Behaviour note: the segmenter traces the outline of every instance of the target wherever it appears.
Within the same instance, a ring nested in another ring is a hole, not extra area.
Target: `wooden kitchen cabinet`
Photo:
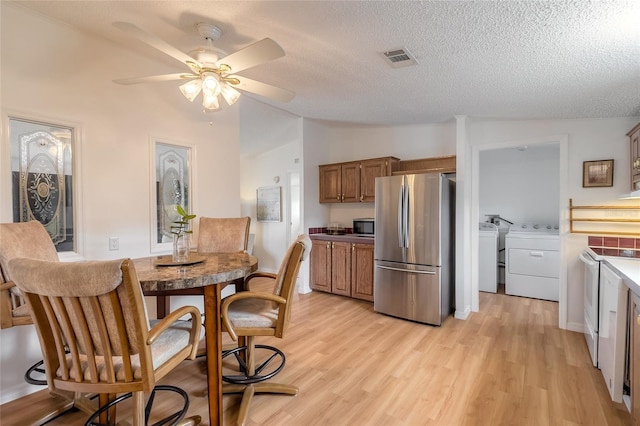
[[[375,198],[375,177],[390,176],[395,169],[399,161],[396,157],[384,157],[359,161],[324,165],[319,165],[319,202],[325,203],[368,202],[373,202]]]
[[[351,271],[350,244],[345,242],[331,242],[332,247],[331,256],[331,292],[335,294],[346,296],[351,296]]]
[[[368,301],[373,301],[373,266],[374,244],[341,242],[337,241],[312,240],[313,247],[311,252],[310,265],[310,285],[312,289],[355,298]]]
[[[360,194],[359,201],[364,202],[373,202],[375,199],[375,178],[377,177],[390,176],[391,175],[395,165],[399,160],[392,157],[387,158],[375,159],[362,161],[360,164]]]
[[[351,297],[373,302],[373,284],[374,262],[374,245],[370,244],[353,244],[351,256]]]
[[[313,289],[346,296],[351,296],[351,258],[349,255],[350,244],[345,242],[325,241],[320,241],[312,240],[312,246],[310,268],[310,287]]]
[[[349,162],[351,163],[332,164],[319,166],[320,178],[320,203],[357,202],[359,198],[360,186],[360,162]]]
[[[640,190],[640,123],[634,127],[627,135],[630,139],[630,147],[631,187],[631,191]]]
[[[630,360],[631,374],[631,412],[635,425],[640,424],[640,297],[631,292],[631,307],[632,317],[630,323],[631,330],[630,334],[631,340]]]
[[[331,292],[331,241],[320,241],[312,240],[312,249],[310,255],[310,286],[312,289],[326,292]]]

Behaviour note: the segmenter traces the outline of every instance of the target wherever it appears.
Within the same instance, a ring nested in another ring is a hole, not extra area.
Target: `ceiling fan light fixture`
[[[209,89],[205,87],[203,89],[203,107],[206,109],[219,109],[218,93],[214,93]]]
[[[230,106],[234,104],[239,98],[240,97],[240,93],[228,84],[223,84],[221,89],[221,93],[225,100]]]
[[[188,82],[178,87],[183,94],[191,103],[195,99],[202,89],[202,82],[199,78]]]
[[[211,72],[203,72],[202,75],[202,82],[203,88],[208,89],[215,92],[216,96],[220,91],[220,84],[219,77],[215,73]]]

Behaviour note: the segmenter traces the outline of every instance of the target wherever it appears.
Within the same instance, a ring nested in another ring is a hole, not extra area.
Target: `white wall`
[[[185,100],[173,82],[150,85],[122,86],[111,83],[115,78],[177,71],[163,63],[156,63],[110,43],[102,41],[2,1],[1,6],[1,98],[3,117],[9,112],[36,118],[77,123],[81,131],[80,138],[81,147],[75,152],[80,167],[78,176],[82,189],[77,207],[78,230],[84,249],[80,254],[87,259],[102,259],[146,256],[150,254],[150,172],[149,135],[194,144],[197,190],[193,195],[194,213],[200,216],[237,216],[240,212],[239,106],[224,107],[220,113],[203,115],[200,107]],[[2,403],[43,387],[30,387],[21,380],[26,368],[42,357],[32,326],[22,326],[0,331],[0,383]],[[4,129],[0,161],[0,222],[12,222],[8,137]],[[120,251],[108,251],[109,236],[120,237]],[[172,298],[172,307],[185,303],[184,299]],[[155,316],[155,304],[149,303],[150,315]]]
[[[543,167],[548,175],[545,182],[558,197],[545,203],[555,206],[559,222],[568,230],[568,198],[572,197],[575,204],[629,204],[633,201],[617,201],[618,195],[629,191],[628,140],[625,134],[638,122],[639,118],[626,118],[559,120],[528,120],[496,121],[470,118],[462,122],[460,133],[465,133],[465,145],[483,149],[499,147],[503,145],[520,145],[519,141],[552,139],[558,141],[558,135],[566,135],[568,141],[567,164],[560,164],[557,158],[539,159],[538,167]],[[322,164],[391,155],[404,159],[456,154],[457,129],[454,123],[404,127],[367,127],[342,125],[305,119],[304,148],[305,170],[305,228],[323,226],[330,221],[341,222],[346,225],[355,217],[369,216],[373,214],[373,204],[318,204],[318,165]],[[582,272],[576,256],[586,244],[586,235],[564,233],[562,237],[563,245],[563,261],[566,266],[564,273],[567,287],[566,325],[569,329],[582,330]],[[582,161],[611,158],[615,160],[614,186],[610,188],[582,188]],[[462,291],[465,295],[470,288],[475,271],[460,275]],[[472,298],[466,296],[456,301],[469,306],[456,306],[461,314],[470,311]],[[465,179],[471,184],[472,175],[470,166],[458,171],[459,179]],[[557,182],[553,183],[554,179],[567,181],[566,199],[560,199],[561,193]],[[463,200],[465,208],[472,209],[474,195],[470,190]],[[468,249],[477,252],[477,229],[475,238],[468,238]],[[544,209],[534,214],[552,218],[551,209]],[[469,220],[475,224],[484,218],[477,215]],[[468,264],[477,267],[477,260],[469,259]],[[321,146],[328,143],[330,147],[328,152]],[[556,163],[558,172],[551,175]],[[471,155],[465,161],[471,163]],[[464,172],[470,176],[460,176]],[[529,217],[522,215],[524,221]]]
[[[455,122],[427,125],[395,126],[364,126],[348,125],[325,122],[316,122],[316,126],[323,128],[322,142],[315,142],[327,144],[329,148],[329,157],[324,160],[304,158],[315,163],[315,174],[319,173],[316,165],[391,156],[404,160],[432,157],[455,155]],[[351,227],[353,218],[366,217],[374,217],[375,203],[348,203],[342,204],[337,203],[325,205],[329,207],[329,216],[325,222],[315,222],[309,226],[316,227],[326,226],[328,222],[337,222],[347,227]],[[316,197],[316,206],[319,204]]]
[[[622,194],[630,191],[629,140],[626,134],[640,119],[636,117],[619,118],[560,120],[523,120],[505,121],[471,120],[469,126],[471,144],[480,149],[489,148],[507,144],[514,146],[524,144],[528,140],[554,139],[556,135],[566,135],[568,142],[567,164],[560,163],[560,180],[565,179],[567,183],[566,199],[559,199],[559,217],[561,228],[565,230],[561,235],[564,273],[566,277],[567,292],[566,309],[566,328],[582,332],[583,319],[582,286],[583,273],[577,255],[587,244],[587,235],[568,234],[569,198],[577,205],[637,205],[637,201],[617,199]],[[614,159],[614,186],[602,188],[582,188],[582,161]],[[484,219],[476,216],[475,221]]]
[[[251,216],[251,232],[256,234],[253,254],[258,257],[260,270],[276,272],[288,247],[288,227],[289,221],[287,205],[291,201],[287,181],[287,173],[294,171],[300,172],[302,164],[302,151],[301,118],[248,98],[242,100],[241,121],[252,125],[241,127],[240,134],[242,155],[240,172],[241,210],[242,216]],[[258,187],[280,186],[281,190],[281,222],[258,222],[256,214],[256,191]]]
[[[544,145],[527,147],[523,150],[515,148],[481,151],[479,161],[479,203],[480,221],[487,221],[486,214],[498,214],[502,217],[512,222],[522,222],[546,224],[558,224],[559,218],[559,145]]]

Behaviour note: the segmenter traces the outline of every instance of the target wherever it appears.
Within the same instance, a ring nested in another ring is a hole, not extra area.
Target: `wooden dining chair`
[[[199,221],[198,238],[198,243],[197,250],[201,253],[221,253],[242,252],[248,250],[250,221],[250,217],[226,218],[217,218],[201,217]]]
[[[19,290],[12,281],[7,268],[9,260],[19,257],[26,257],[44,260],[57,261],[58,257],[56,249],[48,233],[42,224],[37,221],[16,223],[0,223],[0,323],[2,329],[20,325],[33,324],[29,311]]]
[[[189,405],[187,393],[173,386],[156,387],[156,383],[185,359],[195,359],[201,328],[200,312],[194,306],[183,306],[152,325],[148,319],[142,291],[132,260],[91,261],[74,263],[65,263],[22,258],[10,260],[7,268],[15,284],[22,292],[30,308],[42,349],[48,385],[52,391],[57,390],[108,395],[110,403],[96,411],[85,424],[94,424],[98,417],[103,424],[105,413],[109,413],[114,404],[133,396],[133,426],[146,425],[152,407],[145,407],[146,400],[153,402],[156,390],[177,392],[184,400],[180,410],[160,420],[157,424],[173,424],[194,425],[200,422],[199,416],[183,419]],[[180,320],[185,316],[189,316],[189,320]],[[116,421],[106,416],[109,422]]]
[[[223,393],[243,393],[237,424],[242,425],[247,421],[249,407],[255,393],[270,393],[296,395],[299,389],[294,385],[266,382],[282,370],[286,360],[284,353],[277,348],[265,345],[256,345],[255,340],[256,336],[274,336],[282,339],[289,322],[292,300],[301,262],[308,257],[311,247],[311,241],[307,235],[301,235],[289,248],[276,275],[257,272],[250,275],[245,279],[244,290],[224,298],[221,308],[223,330],[227,331],[232,339],[237,340],[244,337],[245,345],[226,352],[223,357],[235,355],[238,365],[238,374],[224,375]],[[252,280],[274,279],[273,291],[269,293],[262,291],[251,291]],[[267,356],[257,356],[258,349]]]
[[[24,300],[20,291],[12,281],[8,269],[9,260],[20,257],[25,257],[43,260],[58,261],[57,251],[47,231],[41,223],[37,221],[9,223],[0,223],[0,308],[1,328],[8,328],[23,325],[29,325],[33,323],[28,307]],[[27,369],[24,378],[27,383],[34,385],[46,385],[43,368],[43,361],[39,361]],[[70,408],[74,404],[67,405],[65,409]]]

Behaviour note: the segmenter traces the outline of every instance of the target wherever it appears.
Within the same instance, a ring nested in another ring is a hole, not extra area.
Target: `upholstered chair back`
[[[72,389],[84,392],[98,391],[91,388],[90,384],[128,382],[140,382],[140,390],[149,391],[153,388],[153,368],[150,347],[147,343],[149,327],[144,309],[142,292],[132,263],[128,260],[98,261],[66,263],[20,258],[9,261],[8,267],[14,283],[19,287],[32,310],[32,314],[43,350],[47,380],[50,386],[71,390],[63,383],[85,382],[88,386]]]
[[[0,223],[0,271],[5,283],[12,280],[7,269],[9,260],[20,257],[52,261],[58,261],[58,256],[55,247],[49,235],[43,225],[37,221],[28,221],[30,222],[12,223]]]
[[[248,246],[250,222],[250,217],[228,218],[215,218],[201,217],[199,221],[198,238],[198,252],[203,253],[223,253],[242,252],[247,250]]]

